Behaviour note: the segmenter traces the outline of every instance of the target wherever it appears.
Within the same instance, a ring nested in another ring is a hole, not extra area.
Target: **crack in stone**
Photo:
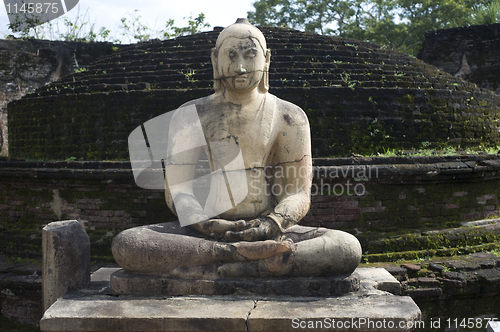
[[[283,165],[286,164],[297,163],[301,162],[304,158],[309,157],[311,157],[311,155],[305,155],[300,158],[300,159],[288,161],[281,162],[274,165],[265,166],[257,167],[252,167],[244,169],[246,170],[254,170],[265,169]]]
[[[240,74],[229,76],[221,76],[213,79],[215,80],[219,80],[230,79],[240,76],[244,74],[249,74],[257,72],[266,73],[270,72],[266,70],[255,70],[253,71],[249,71],[242,74]]]
[[[249,331],[248,321],[250,316],[252,312],[257,306],[257,304],[259,300],[253,300],[254,304],[252,308],[249,311],[245,319],[246,331]]]

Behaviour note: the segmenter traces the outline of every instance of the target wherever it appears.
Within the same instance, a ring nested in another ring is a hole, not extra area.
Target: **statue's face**
[[[221,79],[222,84],[227,88],[236,91],[240,91],[251,90],[257,87],[262,77],[266,62],[266,58],[263,50],[258,42],[252,38],[242,39],[230,37],[224,41],[219,49],[217,60],[218,74]]]

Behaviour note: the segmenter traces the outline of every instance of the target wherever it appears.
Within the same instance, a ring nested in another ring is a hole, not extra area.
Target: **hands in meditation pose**
[[[137,273],[165,275],[173,277],[214,279],[223,278],[295,276],[300,277],[327,276],[352,273],[361,259],[361,246],[355,237],[344,232],[322,228],[303,227],[296,224],[309,212],[312,175],[312,162],[309,123],[305,114],[298,106],[282,100],[268,93],[270,54],[263,34],[245,20],[239,20],[221,32],[212,53],[215,94],[188,102],[173,116],[169,134],[168,157],[166,161],[166,202],[186,227],[182,227],[177,223],[166,223],[133,228],[122,232],[114,240],[112,247],[114,258],[125,270]],[[206,155],[212,172],[220,172],[210,180],[210,192],[203,207],[194,193],[192,181],[200,155]],[[205,144],[195,144],[196,126],[183,116],[182,109],[196,106],[197,119]],[[235,167],[231,160],[235,160],[240,156],[240,165]]]

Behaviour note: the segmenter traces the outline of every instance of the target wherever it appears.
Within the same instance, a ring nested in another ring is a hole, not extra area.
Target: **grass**
[[[498,154],[500,150],[500,146],[495,147],[486,147],[472,148],[448,147],[442,150],[430,149],[423,148],[423,149],[408,150],[392,149],[387,149],[383,152],[379,152],[366,156],[369,157],[387,157],[410,156],[450,156],[454,155],[477,154]]]

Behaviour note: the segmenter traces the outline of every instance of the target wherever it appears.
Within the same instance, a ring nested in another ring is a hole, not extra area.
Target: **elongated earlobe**
[[[260,91],[264,93],[269,91],[269,77],[270,59],[271,53],[269,49],[267,49],[266,54],[266,63],[265,63],[263,75],[261,80],[259,86]]]
[[[221,84],[220,80],[218,76],[218,67],[217,58],[218,52],[216,48],[212,48],[211,53],[211,57],[213,69],[213,73],[214,83],[213,87],[216,93],[217,92],[221,90]]]

